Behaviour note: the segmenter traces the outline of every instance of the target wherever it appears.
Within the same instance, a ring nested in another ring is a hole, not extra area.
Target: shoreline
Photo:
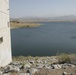
[[[29,28],[38,27],[42,25],[43,24],[37,23],[29,23],[31,22],[27,23],[22,23],[12,22],[10,23],[10,27],[11,29],[22,28]]]

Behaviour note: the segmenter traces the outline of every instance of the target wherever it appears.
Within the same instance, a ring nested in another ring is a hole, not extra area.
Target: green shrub
[[[58,55],[58,59],[59,63],[70,63],[70,59],[69,54],[65,54],[63,53]]]

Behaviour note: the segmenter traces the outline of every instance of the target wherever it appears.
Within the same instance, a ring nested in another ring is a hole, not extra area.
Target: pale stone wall
[[[8,64],[12,61],[11,56],[11,46],[10,33],[9,19],[9,0],[0,0],[0,66],[4,66]]]

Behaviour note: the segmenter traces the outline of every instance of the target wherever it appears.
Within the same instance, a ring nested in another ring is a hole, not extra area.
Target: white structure
[[[9,16],[9,0],[0,0],[0,66],[4,66],[8,64],[12,61],[11,56],[11,47],[10,34],[10,29]]]

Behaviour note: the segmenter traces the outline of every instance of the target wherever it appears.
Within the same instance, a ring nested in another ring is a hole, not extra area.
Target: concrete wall
[[[10,33],[10,29],[9,16],[9,0],[0,0],[0,66],[4,66],[8,64],[12,61],[11,54],[11,44]]]

